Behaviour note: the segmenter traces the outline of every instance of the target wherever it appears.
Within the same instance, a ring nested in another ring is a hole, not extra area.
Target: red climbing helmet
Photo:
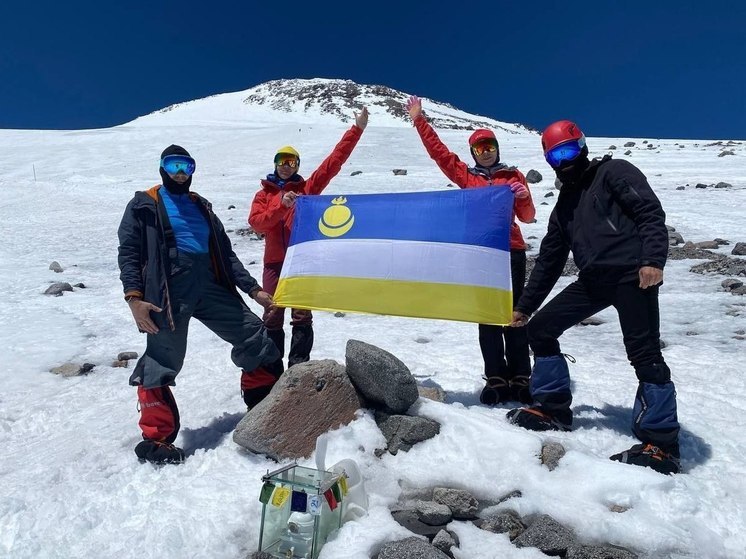
[[[573,160],[583,153],[583,151],[587,152],[585,137],[579,127],[573,122],[566,120],[562,120],[550,124],[544,131],[541,138],[542,146],[546,160],[554,168],[558,168],[565,162]]]

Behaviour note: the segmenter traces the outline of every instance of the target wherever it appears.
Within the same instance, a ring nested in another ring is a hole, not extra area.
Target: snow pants
[[[290,347],[288,355],[288,366],[308,361],[313,346],[314,336],[312,322],[312,311],[302,309],[291,309],[291,323],[292,330]],[[282,357],[285,351],[285,339],[284,326],[285,308],[277,307],[271,311],[265,311],[262,319],[270,337],[275,343]],[[263,289],[273,296],[278,284],[281,271],[282,263],[265,264],[263,276]]]
[[[162,329],[156,334],[148,334],[146,351],[139,360],[130,378],[130,384],[137,386],[141,417],[140,424],[144,437],[173,443],[179,428],[179,413],[169,387],[175,384],[175,379],[182,367],[186,351],[189,321],[193,316],[221,338],[232,345],[231,357],[234,364],[242,370],[241,387],[246,400],[246,390],[259,389],[266,394],[282,371],[276,368],[280,355],[259,318],[252,312],[241,298],[216,282],[208,254],[189,254],[180,252],[178,257],[172,262],[168,284],[175,329]]]
[[[484,362],[485,377],[499,376],[507,381],[517,375],[529,376],[531,369],[529,350],[529,346],[526,327],[515,328],[493,325],[479,324],[479,343]],[[523,292],[526,276],[526,250],[511,250],[511,274],[513,294],[513,301],[514,307]]]
[[[532,396],[539,406],[569,425],[572,419],[570,405],[572,400],[568,367],[561,353],[558,339],[564,331],[605,308],[612,306],[617,310],[627,356],[636,373],[638,385],[634,403],[632,432],[642,441],[678,453],[678,436],[680,428],[677,418],[676,394],[670,371],[661,354],[659,326],[658,286],[642,289],[634,282],[613,285],[579,281],[570,285],[548,303],[528,323],[529,344],[534,353],[535,361],[530,384]]]

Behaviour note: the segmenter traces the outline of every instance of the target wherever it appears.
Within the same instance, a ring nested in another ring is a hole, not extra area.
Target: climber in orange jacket
[[[276,289],[289,242],[295,203],[298,196],[320,194],[337,174],[351,154],[367,125],[368,119],[368,109],[364,107],[360,113],[355,113],[355,124],[347,131],[331,153],[307,179],[298,174],[300,163],[300,155],[292,146],[280,147],[274,158],[274,171],[261,181],[261,188],[256,194],[252,203],[248,221],[254,230],[265,235],[263,289],[273,295]],[[288,358],[288,366],[309,360],[313,342],[312,314],[310,310],[292,309],[291,318],[292,334]],[[276,344],[281,354],[284,355],[284,319],[285,309],[274,306],[264,310],[263,321],[270,337]]]

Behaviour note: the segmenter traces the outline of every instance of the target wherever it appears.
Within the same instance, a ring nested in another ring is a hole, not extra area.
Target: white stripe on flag
[[[317,276],[378,279],[452,284],[496,288],[506,290],[511,290],[510,261],[510,252],[472,245],[381,239],[337,239],[305,242],[288,248],[280,279],[302,276]]]

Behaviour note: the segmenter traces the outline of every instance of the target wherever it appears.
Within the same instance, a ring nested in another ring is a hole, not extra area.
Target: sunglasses
[[[182,172],[190,176],[194,173],[196,166],[195,160],[190,157],[182,155],[170,155],[165,157],[161,160],[160,165],[168,175],[175,175],[180,172]]]
[[[560,144],[549,150],[545,153],[545,158],[546,160],[552,168],[559,168],[563,162],[571,161],[577,158],[581,153],[586,144],[584,136],[580,138]]]
[[[489,141],[483,141],[475,144],[471,147],[472,151],[476,156],[480,156],[486,153],[493,153],[497,151],[497,146],[495,142]]]
[[[298,159],[294,156],[290,154],[279,154],[275,157],[274,162],[277,167],[282,166],[287,166],[293,169],[297,168],[299,163]]]

